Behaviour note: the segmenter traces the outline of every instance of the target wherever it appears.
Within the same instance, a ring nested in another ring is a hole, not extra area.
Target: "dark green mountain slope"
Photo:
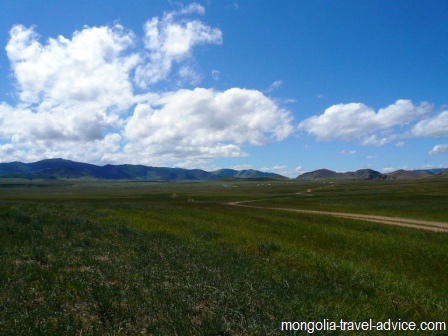
[[[213,173],[198,169],[190,169],[146,166],[125,164],[121,165],[110,165],[100,166],[56,158],[58,159],[48,159],[31,163],[14,162],[8,163],[0,163],[0,177],[7,178],[48,179],[97,178],[95,179],[122,180],[136,180],[159,181],[182,180],[214,180],[229,177],[246,178],[273,177],[282,177],[281,175],[253,170],[246,170],[240,171],[228,169],[223,169]]]
[[[348,172],[340,173],[325,169],[321,169],[316,171],[308,172],[300,175],[295,179],[304,181],[323,180],[377,180],[382,179],[391,180],[412,179],[416,178],[433,177],[440,176],[440,172],[446,169],[424,170],[419,170],[407,171],[402,169],[385,174],[379,172],[371,169],[361,169],[354,172]],[[438,175],[434,172],[439,172]]]

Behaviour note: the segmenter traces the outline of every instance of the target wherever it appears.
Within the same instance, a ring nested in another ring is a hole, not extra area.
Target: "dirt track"
[[[236,202],[226,203],[227,205],[263,209],[286,211],[303,213],[327,215],[338,217],[355,219],[392,225],[408,227],[440,232],[448,232],[448,223],[427,221],[393,217],[370,215],[356,214],[352,213],[332,212],[324,211],[306,210],[286,208],[265,207],[248,205],[242,203],[246,203],[249,201],[244,201],[242,202]]]

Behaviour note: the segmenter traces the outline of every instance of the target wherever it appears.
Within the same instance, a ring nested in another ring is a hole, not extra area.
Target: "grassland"
[[[62,181],[49,182],[5,180],[0,183],[0,335],[6,335],[133,335],[142,334],[165,335],[280,335],[280,321],[354,320],[448,321],[448,234],[312,214],[301,214],[274,210],[230,207],[225,202],[257,200],[256,205],[384,215],[448,222],[448,179],[429,179],[408,181],[379,181],[323,183],[274,181],[177,182],[163,183],[130,182]]]

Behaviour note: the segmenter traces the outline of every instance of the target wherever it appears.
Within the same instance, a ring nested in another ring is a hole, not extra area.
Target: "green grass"
[[[314,197],[300,196],[296,192],[321,186],[315,183],[297,184],[273,183],[261,186],[259,182],[240,182],[224,186],[219,182],[136,183],[132,182],[38,182],[18,184],[7,181],[0,190],[0,278],[0,335],[72,335],[87,334],[132,335],[143,334],[166,335],[280,335],[280,321],[356,320],[448,321],[448,238],[446,234],[318,215],[292,213],[275,210],[241,208],[223,205],[222,201],[253,199],[271,199],[257,203],[287,207],[294,206],[331,210],[338,207],[355,212],[396,215],[436,220],[446,218],[448,193],[442,184],[430,182],[368,184],[364,182],[352,183],[316,190]],[[374,195],[380,200],[389,199],[390,207],[385,210],[377,207]],[[343,193],[350,186],[352,198]]]
[[[322,182],[305,185],[301,188],[302,194],[295,194],[288,198],[271,199],[255,203],[253,205],[296,208],[304,209],[380,215],[448,222],[447,200],[448,196],[448,179],[438,178],[424,178],[416,180],[388,181],[354,181],[327,183]],[[312,189],[311,193],[306,192],[307,187]],[[301,185],[296,183],[296,187]]]

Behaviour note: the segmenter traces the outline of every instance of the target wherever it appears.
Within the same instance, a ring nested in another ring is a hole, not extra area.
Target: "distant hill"
[[[43,160],[31,163],[14,162],[6,163],[0,163],[0,178],[19,178],[32,180],[37,179],[51,180],[62,179],[90,179],[123,180],[160,181],[183,180],[207,180],[230,179],[275,180],[288,178],[278,174],[250,169],[246,170],[222,169],[210,172],[199,169],[188,169],[125,164],[119,165],[107,165],[101,166],[58,158]],[[409,171],[401,170],[385,174],[371,169],[361,169],[354,172],[347,172],[341,173],[325,169],[321,169],[299,175],[296,179],[304,181],[325,180],[366,180],[389,179],[397,180],[430,177],[448,177],[448,168],[437,168],[435,169],[422,169]]]
[[[364,169],[358,170],[354,172],[338,173],[330,170],[325,169],[316,170],[316,171],[305,173],[300,175],[295,179],[299,180],[303,180],[307,181],[314,180],[363,180],[378,179],[383,175],[379,172],[369,169]]]
[[[437,175],[443,177],[448,177],[448,170],[444,170],[444,171],[438,173]]]
[[[229,169],[222,169],[215,172],[209,172],[198,169],[190,169],[146,166],[125,164],[121,165],[109,165],[101,166],[56,158],[58,159],[48,159],[30,163],[15,162],[7,163],[0,163],[0,178],[10,178],[43,179],[47,180],[62,179],[91,178],[96,179],[119,180],[135,180],[158,181],[183,180],[215,180],[228,177],[237,178],[253,178],[276,177],[285,178],[278,174],[262,172],[255,170],[244,170],[240,171]]]
[[[380,172],[370,169],[361,169],[354,172],[341,173],[351,179],[358,180],[365,180],[378,179],[382,177],[382,175]]]
[[[436,175],[447,170],[447,168],[435,168],[433,169],[425,169],[411,170],[410,172],[414,173],[418,175]]]
[[[315,171],[304,173],[298,176],[296,179],[301,180],[322,180],[337,179],[339,175],[339,173],[326,169],[320,169]]]
[[[411,179],[423,176],[434,175],[432,174],[424,174],[420,173],[420,174],[412,172],[413,171],[408,171],[400,169],[396,171],[386,174],[385,173],[386,179],[392,179],[396,180],[403,179]]]
[[[411,170],[410,172],[414,173],[415,175],[422,176],[430,176],[435,175],[435,173],[429,170],[426,170],[420,169],[418,170]]]
[[[433,174],[437,174],[445,171],[448,170],[448,168],[436,168],[434,169],[427,169],[427,171],[433,173]]]
[[[384,174],[374,170],[368,169],[363,169],[352,172],[339,173],[325,169],[321,169],[299,175],[296,179],[305,181],[322,180],[376,180],[383,179],[392,180],[411,179],[432,176],[448,176],[447,168],[443,169],[415,170],[410,171],[402,170],[398,170],[390,173]]]
[[[221,178],[264,178],[269,177],[284,178],[284,177],[278,174],[266,172],[263,172],[251,169],[247,170],[243,170],[239,171],[231,169],[221,169],[216,171],[210,172],[213,174],[220,177]]]

